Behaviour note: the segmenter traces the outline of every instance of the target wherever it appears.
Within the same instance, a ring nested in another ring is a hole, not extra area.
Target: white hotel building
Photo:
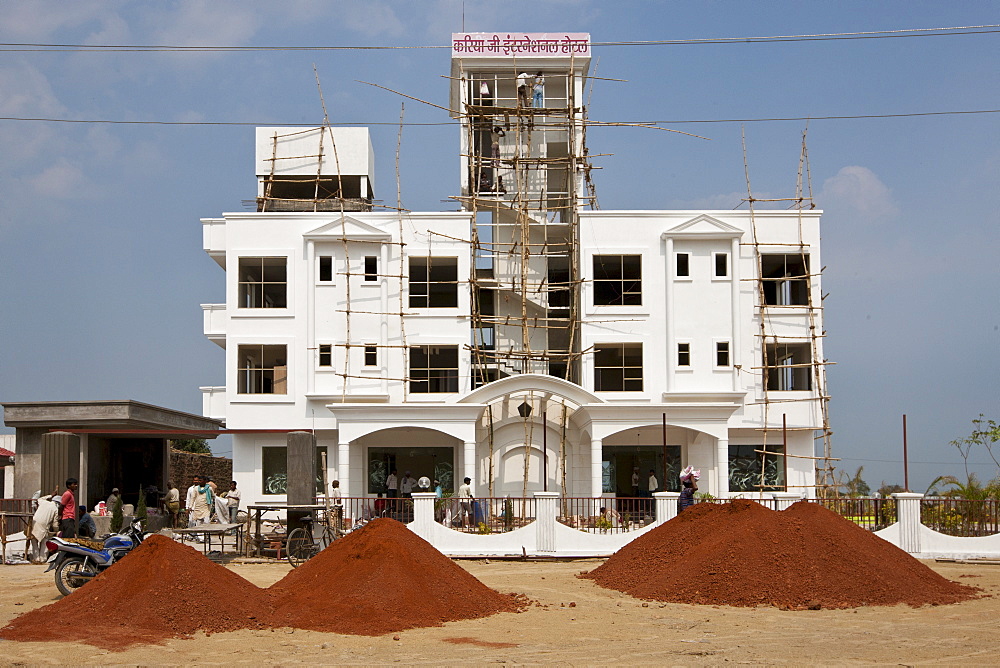
[[[702,471],[701,490],[721,497],[785,489],[810,494],[815,483],[814,436],[826,426],[820,276],[820,211],[803,207],[786,210],[592,210],[582,101],[590,60],[589,35],[454,35],[449,109],[461,125],[459,211],[408,212],[374,206],[374,152],[366,128],[258,128],[256,136],[257,210],[202,219],[205,251],[225,270],[226,303],[203,305],[206,336],[226,350],[225,387],[202,387],[205,416],[223,419],[233,435],[234,474],[248,503],[285,501],[286,430],[314,431],[331,479],[339,479],[345,496],[371,496],[384,491],[388,470],[439,479],[452,490],[468,475],[478,497],[528,494],[545,489],[573,497],[632,496],[632,471],[638,466],[642,495],[652,468],[660,491],[678,490],[677,472],[689,464]],[[519,97],[517,76],[531,75]],[[541,97],[533,97],[539,72]]]

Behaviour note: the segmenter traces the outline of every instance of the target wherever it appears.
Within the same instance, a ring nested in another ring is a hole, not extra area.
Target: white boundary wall
[[[635,539],[676,516],[678,493],[655,492],[656,518],[653,524],[636,530],[614,533],[587,532],[566,526],[556,521],[558,492],[536,492],[537,520],[524,527],[505,533],[482,535],[459,532],[434,521],[434,493],[414,493],[414,520],[408,527],[447,556],[464,557],[542,556],[559,557],[585,557],[608,556]],[[981,537],[955,537],[945,535],[919,524],[921,494],[895,493],[900,521],[874,534],[917,558],[1000,558],[1000,535]],[[783,510],[802,497],[793,493],[773,493],[777,509]]]

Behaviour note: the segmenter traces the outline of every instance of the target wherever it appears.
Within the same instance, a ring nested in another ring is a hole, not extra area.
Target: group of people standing
[[[188,528],[212,522],[223,523],[236,523],[240,504],[241,494],[236,481],[231,481],[228,490],[219,493],[216,483],[209,476],[195,475],[192,485],[188,488],[185,503],[188,514]],[[175,517],[179,510],[179,494],[171,494],[178,491],[171,482],[166,502],[168,511]],[[171,504],[175,505],[178,511],[171,510]]]

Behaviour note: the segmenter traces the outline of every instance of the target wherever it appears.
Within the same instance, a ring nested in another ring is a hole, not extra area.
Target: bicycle
[[[298,566],[314,556],[327,547],[342,534],[327,521],[321,523],[321,535],[317,538],[314,533],[313,516],[307,515],[301,519],[303,526],[293,529],[288,535],[286,542],[286,553],[287,559],[293,568]]]

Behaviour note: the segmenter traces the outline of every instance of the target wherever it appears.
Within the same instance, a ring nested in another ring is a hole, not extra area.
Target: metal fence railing
[[[434,500],[434,519],[445,526],[464,533],[487,534],[508,532],[530,524],[536,517],[536,499],[532,497],[499,497],[477,498],[463,504],[461,499],[453,496]]]
[[[655,500],[651,497],[623,497],[609,498],[563,497],[558,500],[558,510],[557,521],[567,526],[589,533],[619,533],[631,531],[647,526],[655,521]]]
[[[996,499],[971,500],[942,498],[926,498],[921,500],[921,523],[931,529],[950,536],[975,537],[1000,534],[1000,500]]]

